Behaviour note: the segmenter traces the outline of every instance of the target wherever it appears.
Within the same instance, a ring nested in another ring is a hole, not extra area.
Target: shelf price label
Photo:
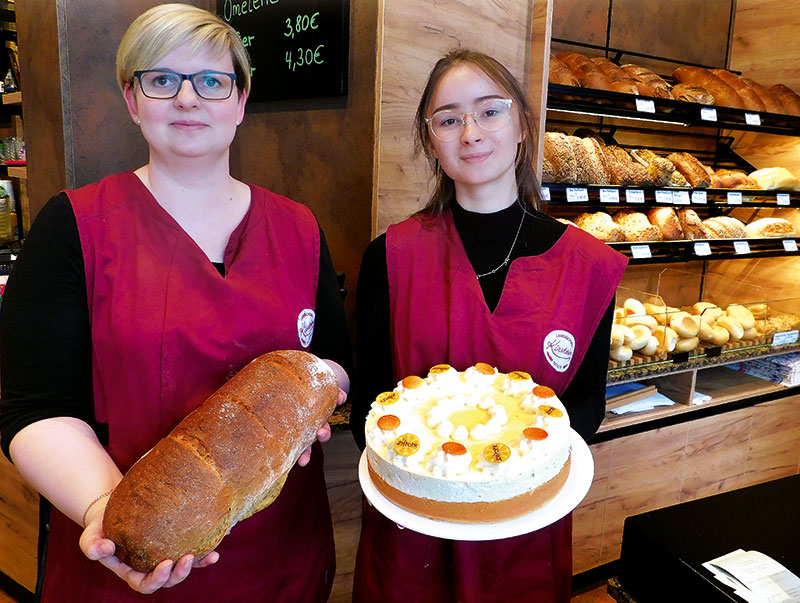
[[[645,201],[644,191],[640,189],[626,189],[625,193],[626,201],[627,203],[636,204],[643,204]]]
[[[541,190],[541,194],[542,200],[549,201],[551,200],[550,190],[549,187],[542,187]]]
[[[759,113],[745,112],[745,124],[753,126],[761,126],[761,121]]]
[[[696,256],[707,256],[711,255],[711,248],[709,242],[695,242],[693,248],[694,246],[694,252]]]
[[[673,195],[672,191],[664,190],[655,190],[655,198],[657,203],[665,203],[669,204],[673,203]]]
[[[791,197],[789,193],[778,193],[776,196],[777,205],[782,206],[789,206],[791,201]]]
[[[774,347],[784,345],[793,344],[797,342],[800,335],[800,331],[796,330],[790,331],[778,332],[773,335],[772,346]]]
[[[748,254],[751,252],[748,241],[734,241],[734,249],[735,253],[741,255]]]
[[[650,99],[643,99],[637,98],[635,102],[636,102],[636,110],[640,112],[651,113],[655,113],[656,111],[654,101]]]
[[[646,244],[635,244],[630,247],[633,259],[650,259],[652,258],[650,246]]]
[[[566,190],[567,202],[588,202],[589,199],[588,194],[588,190],[585,188],[567,188]]]
[[[612,189],[600,188],[600,199],[601,203],[619,203],[620,199],[619,195],[619,191],[616,189]]]
[[[727,203],[730,205],[742,205],[742,193],[737,191],[732,191],[727,193]]]
[[[685,190],[681,190],[677,191],[672,191],[673,203],[677,205],[690,205],[690,200],[689,191]]]
[[[786,252],[794,252],[798,251],[797,241],[794,239],[783,239],[783,246]]]
[[[694,204],[707,204],[707,192],[704,190],[693,190],[691,196],[691,202]]]
[[[702,120],[716,122],[717,120],[717,113],[715,107],[703,107],[700,112],[700,116]]]

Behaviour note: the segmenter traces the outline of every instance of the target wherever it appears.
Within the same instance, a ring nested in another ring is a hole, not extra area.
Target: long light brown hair
[[[439,79],[450,69],[461,64],[471,64],[481,70],[511,98],[517,110],[523,140],[518,144],[515,171],[519,200],[526,209],[535,209],[539,206],[538,185],[533,165],[534,151],[535,128],[531,106],[518,81],[499,61],[485,54],[467,49],[452,49],[437,62],[430,73],[416,112],[414,128],[415,154],[423,153],[434,174],[435,187],[425,207],[419,211],[417,215],[437,216],[448,210],[455,197],[455,183],[442,169],[431,150],[430,132],[425,120],[430,102]]]

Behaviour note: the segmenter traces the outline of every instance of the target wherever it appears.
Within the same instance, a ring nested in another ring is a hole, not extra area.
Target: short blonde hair
[[[134,81],[134,71],[152,68],[162,57],[188,42],[192,54],[205,48],[221,54],[229,52],[233,62],[237,86],[240,92],[249,93],[251,81],[249,56],[239,36],[232,27],[215,14],[191,5],[173,3],[155,6],[136,18],[127,30],[120,43],[116,59],[117,79],[121,89]]]

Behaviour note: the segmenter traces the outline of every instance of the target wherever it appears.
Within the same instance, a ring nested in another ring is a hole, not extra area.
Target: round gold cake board
[[[571,429],[571,469],[565,485],[553,499],[531,512],[513,519],[495,523],[469,524],[436,520],[418,515],[396,505],[387,499],[376,489],[369,475],[366,452],[362,453],[359,465],[359,481],[365,495],[369,501],[379,512],[399,525],[417,532],[436,537],[449,539],[474,541],[503,539],[535,531],[554,523],[576,508],[585,497],[592,483],[594,467],[591,452],[587,444],[575,431]]]

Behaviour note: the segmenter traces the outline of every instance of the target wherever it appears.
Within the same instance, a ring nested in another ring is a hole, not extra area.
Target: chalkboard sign
[[[266,101],[342,96],[347,94],[347,75],[349,44],[349,0],[217,0],[217,13],[239,33],[251,57],[252,68],[252,84],[249,102],[255,103]]]

